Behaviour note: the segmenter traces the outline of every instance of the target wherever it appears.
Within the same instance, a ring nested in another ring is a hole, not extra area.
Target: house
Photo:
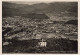
[[[39,47],[46,47],[47,43],[44,39],[41,39],[40,42],[38,42]]]

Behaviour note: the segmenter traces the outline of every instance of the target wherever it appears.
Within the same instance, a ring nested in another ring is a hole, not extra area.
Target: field
[[[60,39],[53,38],[45,40],[47,41],[47,46],[45,47],[37,47],[39,40],[40,39],[36,40],[37,39],[29,40],[20,41],[18,40],[6,40],[10,42],[12,42],[8,45],[3,46],[3,51],[2,49],[3,53],[78,53],[77,52],[78,50],[77,49],[78,45],[77,47],[77,41],[65,39]],[[68,48],[67,49],[67,47],[68,47]],[[51,52],[51,51],[52,51],[53,52]],[[61,52],[61,51],[62,51],[63,52]]]

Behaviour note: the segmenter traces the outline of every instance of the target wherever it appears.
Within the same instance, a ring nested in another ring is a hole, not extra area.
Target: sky
[[[47,1],[46,2],[44,1],[7,1],[7,2],[19,4],[29,4],[30,5],[40,3],[51,3]]]
[[[37,4],[37,3],[53,3],[53,2],[62,2],[62,1],[50,1],[48,0],[48,1],[45,1],[43,0],[43,1],[41,0],[41,1],[38,1],[36,0],[36,1],[29,1],[29,0],[28,1],[5,1],[5,2],[16,3],[16,4],[28,4],[28,5]],[[69,2],[69,1],[65,1],[65,2]],[[63,1],[64,2],[64,1]]]

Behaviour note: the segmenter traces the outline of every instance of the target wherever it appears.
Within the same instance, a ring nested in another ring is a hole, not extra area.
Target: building
[[[39,47],[46,47],[47,43],[44,39],[41,39],[40,42],[38,42]]]

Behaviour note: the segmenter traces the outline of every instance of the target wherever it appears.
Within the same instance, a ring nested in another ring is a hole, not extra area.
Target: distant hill
[[[77,16],[78,6],[77,2],[62,2],[48,3],[50,4],[44,3],[40,3],[31,5],[25,4],[19,4],[6,2],[2,2],[2,17],[11,16],[18,16],[16,15],[20,16],[25,15],[29,13],[43,13],[47,14],[48,13],[57,14],[61,14],[62,12],[65,13],[65,16],[67,11],[68,15],[70,13],[73,17],[74,15]]]
[[[71,21],[67,21],[66,24],[69,24],[78,25],[78,20],[69,20]]]
[[[29,13],[31,14],[27,14],[26,17],[28,18],[40,20],[46,19],[50,19],[49,18],[47,15],[43,14],[33,13]]]

